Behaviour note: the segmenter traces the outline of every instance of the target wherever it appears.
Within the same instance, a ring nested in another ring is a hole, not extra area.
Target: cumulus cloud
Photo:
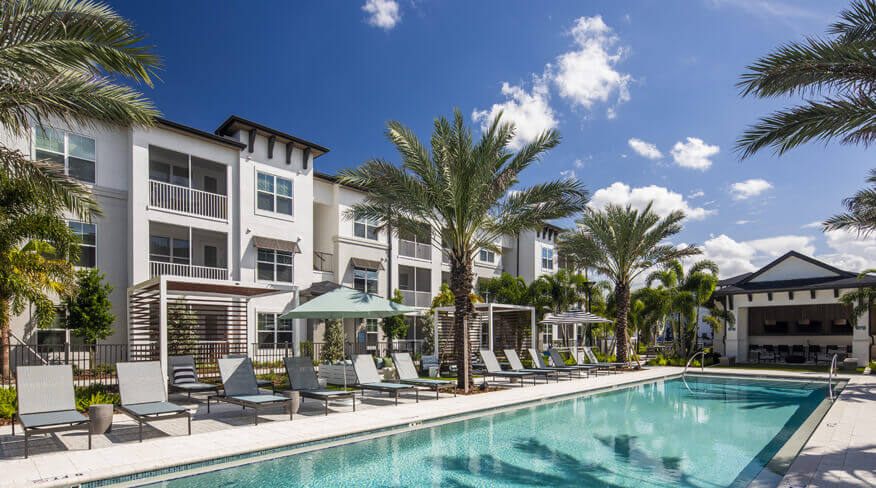
[[[675,163],[679,166],[692,169],[705,170],[711,166],[712,162],[709,158],[717,154],[720,150],[719,146],[706,144],[702,139],[691,137],[687,137],[684,143],[680,141],[676,143],[671,151]]]
[[[809,223],[802,226],[800,227],[803,228],[821,228],[822,226],[822,222],[820,221],[814,221]]]
[[[653,201],[652,209],[661,217],[665,216],[674,211],[679,210],[683,211],[688,219],[695,220],[702,220],[716,211],[692,206],[685,200],[681,194],[671,191],[664,187],[653,185],[642,187],[633,188],[621,182],[615,182],[611,186],[597,190],[593,195],[588,206],[596,210],[601,209],[609,204],[613,204],[625,206],[629,204],[638,209],[643,209],[648,203]]]
[[[636,138],[630,138],[628,141],[629,146],[638,154],[643,157],[654,160],[663,157],[662,153],[657,149],[656,145]]]
[[[689,195],[688,194],[688,199],[692,199],[702,197],[706,194],[701,190],[696,190],[698,191],[695,191]]]
[[[808,255],[812,255],[816,252],[813,244],[814,238],[808,236],[786,235],[747,241],[746,243],[764,255],[770,258],[776,258],[792,250]]]
[[[574,170],[565,170],[560,172],[560,174],[563,178],[568,179],[578,179]]]
[[[751,220],[739,220],[735,222],[737,223],[735,224],[740,225],[745,225],[752,222]]]
[[[739,200],[746,199],[760,194],[774,187],[773,185],[764,179],[749,179],[744,181],[733,183],[730,188],[734,199]]]
[[[551,77],[558,88],[561,96],[569,100],[575,105],[590,109],[596,101],[605,102],[615,95],[617,104],[630,100],[630,96],[628,86],[632,79],[631,75],[620,73],[615,67],[622,59],[626,51],[625,47],[617,47],[619,39],[598,14],[593,17],[581,17],[575,20],[575,24],[569,32],[574,41],[576,49],[558,56],[555,69],[548,65],[546,72],[554,72]],[[616,115],[615,107],[609,107],[607,115],[610,119]]]
[[[871,237],[862,237],[853,232],[843,231],[828,231],[824,233],[827,240],[827,245],[834,252],[818,256],[822,260],[842,269],[858,272],[864,269],[876,268],[876,241]]]
[[[369,14],[366,21],[371,25],[386,30],[390,30],[396,26],[401,20],[398,3],[394,0],[367,0],[362,10]]]
[[[472,115],[472,120],[478,123],[484,131],[496,116],[502,111],[504,121],[514,122],[517,132],[510,145],[511,149],[519,149],[525,144],[533,140],[544,131],[555,128],[558,124],[553,110],[549,104],[549,95],[547,83],[543,77],[535,77],[532,90],[528,92],[521,86],[511,85],[507,82],[503,83],[501,91],[507,100],[503,103],[493,105],[490,110],[473,110]]]
[[[756,271],[757,267],[751,262],[757,252],[753,247],[743,242],[738,242],[724,234],[722,234],[706,241],[702,246],[703,252],[702,258],[714,261],[719,267],[719,275],[724,278],[738,275],[743,273]]]

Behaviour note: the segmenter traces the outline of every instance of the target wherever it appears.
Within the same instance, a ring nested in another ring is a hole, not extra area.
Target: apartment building
[[[82,238],[80,266],[99,268],[114,287],[111,299],[116,317],[115,332],[105,343],[128,343],[128,289],[163,275],[205,282],[275,290],[273,294],[248,300],[246,307],[247,344],[321,340],[322,324],[278,318],[286,310],[339,284],[384,296],[399,288],[405,303],[426,310],[442,282],[449,282],[449,266],[427,236],[392,236],[375,222],[350,220],[346,210],[366,196],[361,189],[338,183],[336,178],[316,171],[314,161],[330,149],[233,115],[211,133],[166,120],[158,120],[155,128],[119,130],[98,126],[36,129],[27,138],[4,138],[5,143],[35,158],[57,160],[69,175],[90,186],[104,213],[90,223],[70,221],[70,225]],[[542,229],[505,237],[497,244],[503,252],[479,251],[473,267],[477,280],[495,277],[505,271],[529,281],[557,269],[555,242],[559,228],[548,226]],[[63,310],[59,309],[58,326],[37,330],[31,309],[13,320],[14,336],[28,344],[58,344],[78,341],[62,327]],[[346,321],[348,340],[372,344],[383,339],[376,321]],[[411,327],[409,337],[417,339],[418,327]]]

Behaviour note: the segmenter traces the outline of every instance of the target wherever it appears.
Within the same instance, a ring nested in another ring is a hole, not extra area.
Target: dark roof
[[[722,280],[718,284],[719,288],[715,292],[716,296],[733,294],[803,290],[846,288],[854,288],[870,286],[876,286],[876,275],[866,275],[859,281],[855,273],[839,269],[821,261],[794,251],[790,251],[755,272],[746,273]],[[754,278],[760,275],[790,257],[795,257],[832,272],[838,276],[805,278],[801,279],[752,282]]]
[[[300,292],[300,297],[313,297],[318,296],[333,290],[342,286],[330,281],[321,281],[319,282],[313,283],[310,287]]]
[[[315,158],[322,154],[329,152],[328,148],[291,135],[232,114],[228,119],[219,126],[215,131],[216,135],[230,135],[234,132],[236,128],[243,128],[254,129],[290,142],[296,143],[320,152],[321,154],[314,155]]]
[[[224,137],[175,122],[161,118],[155,118],[156,124],[163,127],[173,129],[213,141],[231,146],[239,150],[246,147],[246,144],[236,140]]]

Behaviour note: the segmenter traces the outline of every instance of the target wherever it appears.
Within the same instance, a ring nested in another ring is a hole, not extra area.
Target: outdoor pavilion
[[[530,306],[490,303],[473,303],[474,312],[468,321],[470,345],[469,355],[475,356],[480,349],[495,351],[499,349],[518,349],[518,345],[537,347],[535,307]],[[455,357],[453,334],[454,314],[455,306],[445,306],[434,309],[435,321],[435,343],[440,362],[452,361]]]

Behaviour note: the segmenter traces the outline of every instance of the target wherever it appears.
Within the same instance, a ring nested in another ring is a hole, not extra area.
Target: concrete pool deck
[[[322,416],[322,402],[304,401],[299,414],[290,423],[281,408],[269,409],[258,426],[252,426],[250,413],[228,405],[216,408],[207,416],[203,402],[183,403],[184,396],[171,398],[193,409],[193,436],[185,436],[185,420],[175,419],[153,423],[143,444],[136,442],[136,425],[126,417],[116,416],[112,434],[94,437],[94,450],[85,450],[86,435],[73,432],[52,436],[36,436],[32,440],[33,455],[28,459],[20,459],[23,439],[19,430],[13,439],[7,425],[0,432],[0,487],[45,487],[68,486],[135,473],[374,430],[415,425],[421,422],[545,399],[673,376],[682,371],[676,367],[655,367],[642,371],[516,388],[464,397],[443,395],[436,401],[433,393],[422,392],[420,404],[408,396],[396,407],[389,398],[368,393],[356,412],[342,406],[332,407],[332,414]],[[876,482],[873,469],[876,461],[876,377],[855,375],[849,378],[849,384],[809,440],[781,483],[781,487],[838,486],[873,486]],[[707,368],[706,372],[811,379],[825,376],[815,373]]]

